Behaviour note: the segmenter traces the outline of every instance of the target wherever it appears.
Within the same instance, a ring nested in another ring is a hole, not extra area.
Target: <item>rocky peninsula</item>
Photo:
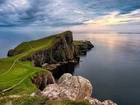
[[[19,64],[22,65],[20,69],[26,70],[30,69],[32,71],[30,75],[28,73],[26,76],[24,72],[23,77],[25,77],[16,84],[14,84],[10,87],[1,90],[1,93],[12,91],[11,93],[17,89],[13,87],[20,85],[18,84],[23,84],[24,87],[26,83],[24,80],[29,81],[27,77],[30,77],[31,82],[37,87],[35,87],[30,83],[29,83],[31,87],[37,88],[42,91],[34,91],[34,94],[31,90],[30,92],[26,91],[28,95],[31,92],[33,93],[30,96],[38,98],[43,96],[50,100],[84,100],[88,101],[91,105],[118,105],[110,100],[107,100],[103,102],[91,97],[92,92],[93,88],[89,80],[88,80],[83,77],[79,76],[72,76],[71,74],[67,73],[66,73],[59,78],[58,82],[55,82],[55,79],[53,75],[53,71],[66,64],[73,63],[75,64],[80,62],[80,56],[84,55],[86,54],[88,50],[92,49],[94,47],[91,42],[87,40],[79,41],[75,41],[73,40],[73,36],[71,31],[67,31],[62,33],[55,35],[50,36],[36,40],[31,41],[27,42],[23,42],[13,49],[9,50],[7,56],[9,57],[8,59],[12,58],[14,63],[12,65],[8,72],[13,70],[15,74],[15,72],[21,72],[20,76],[23,72],[18,69],[14,68],[14,66],[19,66]],[[0,77],[1,78],[7,78],[5,77]],[[23,89],[19,87],[18,89]],[[18,95],[21,92],[19,91]],[[1,74],[4,75],[5,73]],[[17,77],[19,78],[18,74]]]

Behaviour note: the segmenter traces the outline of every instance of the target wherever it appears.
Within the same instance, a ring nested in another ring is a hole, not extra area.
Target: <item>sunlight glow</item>
[[[140,9],[136,10],[131,12],[132,13],[126,14],[119,14],[119,12],[112,12],[107,15],[102,16],[98,17],[95,19],[91,19],[87,21],[84,22],[84,24],[91,24],[106,25],[119,24],[123,24],[131,22],[140,22]],[[134,16],[135,14],[135,18]]]

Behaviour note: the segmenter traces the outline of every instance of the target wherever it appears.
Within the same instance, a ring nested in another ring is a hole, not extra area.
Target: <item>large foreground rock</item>
[[[33,96],[45,96],[50,99],[53,100],[60,100],[64,99],[77,100],[90,100],[88,101],[92,104],[90,105],[118,105],[109,100],[103,101],[105,102],[100,102],[100,101],[94,98],[91,98],[92,90],[93,90],[90,81],[80,76],[72,76],[71,74],[67,73],[63,75],[62,75],[58,81],[58,84],[51,84],[46,87],[43,91],[39,93],[34,93],[30,95]]]

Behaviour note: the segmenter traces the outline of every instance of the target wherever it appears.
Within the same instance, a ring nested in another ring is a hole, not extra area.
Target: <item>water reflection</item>
[[[140,92],[139,87],[140,89],[140,83],[137,81],[140,81],[140,52],[140,47],[139,49],[140,43],[140,35],[138,34],[119,34],[115,33],[105,34],[94,34],[90,33],[85,35],[80,34],[73,36],[76,38],[74,39],[85,38],[85,39],[89,38],[95,46],[88,54],[87,52],[87,56],[83,58],[84,57],[81,58],[82,62],[80,64],[75,70],[74,75],[80,75],[90,80],[93,86],[93,92],[92,96],[97,98],[101,100],[102,101],[106,99],[110,99],[117,103],[119,104],[117,105],[139,105],[139,96]]]

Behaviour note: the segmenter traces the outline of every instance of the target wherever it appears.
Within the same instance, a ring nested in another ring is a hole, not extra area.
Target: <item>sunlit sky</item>
[[[77,30],[82,31],[101,30],[115,30],[120,31],[118,30],[125,31],[139,31],[140,27],[140,0],[0,0],[0,29],[29,29],[38,29],[59,30],[66,30],[68,29],[76,31]]]

